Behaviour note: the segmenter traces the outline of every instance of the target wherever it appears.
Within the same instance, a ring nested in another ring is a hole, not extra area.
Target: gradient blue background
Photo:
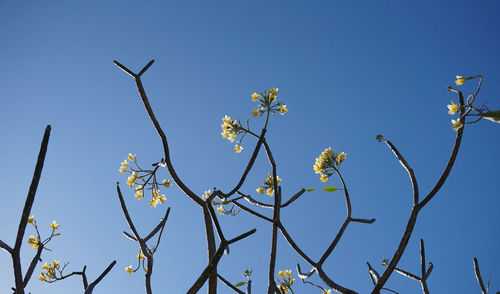
[[[144,293],[143,274],[126,275],[124,268],[135,261],[139,248],[120,233],[127,228],[115,191],[115,181],[121,181],[129,208],[143,235],[156,225],[168,205],[173,208],[156,259],[152,286],[155,293],[185,293],[207,263],[201,210],[174,186],[167,192],[167,203],[153,210],[135,199],[125,186],[126,177],[118,173],[119,164],[129,152],[136,153],[140,163],[147,165],[163,157],[160,141],[140,102],[133,80],[112,64],[114,58],[137,72],[151,59],[157,60],[142,78],[152,104],[169,139],[173,163],[184,182],[199,194],[214,187],[228,191],[237,181],[256,141],[247,137],[242,154],[234,154],[233,145],[220,137],[220,119],[226,114],[245,121],[254,107],[249,94],[273,87],[280,88],[280,97],[291,111],[284,116],[272,116],[267,137],[277,159],[285,200],[303,187],[323,187],[311,168],[315,159],[328,145],[349,155],[341,168],[351,193],[354,217],[378,219],[371,225],[353,223],[326,264],[326,270],[336,282],[365,294],[372,288],[365,262],[369,261],[380,273],[382,257],[391,257],[404,230],[411,207],[411,187],[405,172],[385,145],[376,142],[375,135],[379,133],[392,140],[414,168],[423,196],[434,186],[448,159],[454,137],[446,105],[457,97],[446,90],[457,74],[486,76],[478,101],[500,110],[497,86],[500,82],[500,5],[498,1],[313,1],[51,1],[24,3],[0,1],[0,154],[2,186],[0,213],[0,238],[12,246],[45,125],[53,125],[45,166],[33,209],[43,236],[49,234],[48,223],[56,219],[63,235],[48,244],[52,252],[43,252],[44,260],[69,261],[68,271],[79,270],[86,264],[89,280],[93,281],[114,258],[119,262],[97,288],[94,293]],[[419,274],[418,238],[425,238],[427,258],[435,267],[427,283],[432,293],[481,293],[473,273],[472,258],[478,256],[484,279],[491,271],[493,292],[500,290],[500,228],[498,180],[500,125],[485,120],[466,128],[457,162],[442,190],[421,213],[415,231],[399,267]],[[329,243],[346,215],[342,193],[317,192],[306,194],[282,213],[283,223],[305,251],[316,260]],[[241,274],[246,267],[253,269],[253,293],[265,292],[271,226],[242,212],[236,217],[220,217],[225,234],[230,238],[255,227],[258,232],[231,247],[231,254],[223,257],[218,272],[234,283],[244,280]],[[82,293],[81,279],[75,277],[50,285],[36,280],[40,266],[27,288],[32,293]],[[297,262],[308,268],[280,235],[277,269],[294,269]],[[252,194],[270,169],[262,153],[242,191]],[[10,256],[3,250],[0,254],[0,293],[9,293],[13,280]],[[420,293],[420,284],[394,273],[386,286],[402,293]],[[317,293],[321,292],[296,280],[295,293]],[[25,242],[22,251],[24,269],[35,252]],[[251,119],[252,129],[260,130],[263,120]],[[467,83],[461,88],[466,92],[473,91],[474,83]],[[220,293],[233,293],[227,287],[219,285]],[[315,274],[311,281],[324,285]],[[269,196],[256,196],[270,202]],[[34,232],[28,228],[25,239]],[[159,176],[169,178],[165,170]]]

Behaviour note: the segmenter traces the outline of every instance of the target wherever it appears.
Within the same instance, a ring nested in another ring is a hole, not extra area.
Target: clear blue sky
[[[328,145],[349,155],[341,168],[350,190],[354,217],[378,219],[371,225],[353,223],[326,264],[327,273],[340,284],[367,294],[371,285],[365,262],[369,261],[382,273],[381,258],[393,256],[411,209],[411,187],[405,172],[385,145],[376,142],[375,135],[381,133],[398,147],[415,170],[423,195],[435,184],[448,158],[454,136],[446,106],[455,96],[445,90],[457,74],[486,76],[479,100],[493,109],[500,109],[497,87],[500,83],[500,4],[496,1],[439,1],[429,2],[365,1],[63,1],[22,3],[13,1],[0,2],[0,111],[2,186],[0,213],[0,239],[12,245],[44,129],[48,123],[53,127],[45,166],[33,209],[44,237],[49,233],[48,224],[55,219],[61,226],[62,236],[53,240],[43,260],[69,261],[68,272],[87,266],[88,279],[94,280],[113,259],[119,261],[94,293],[144,293],[143,274],[126,275],[124,268],[135,261],[139,248],[120,233],[127,228],[115,191],[115,181],[121,181],[129,208],[142,232],[149,232],[169,205],[173,208],[157,255],[152,285],[155,293],[185,293],[207,263],[201,210],[174,186],[167,192],[167,202],[153,210],[143,201],[139,203],[125,187],[126,177],[118,173],[119,164],[131,151],[145,166],[162,158],[161,144],[140,102],[133,80],[113,65],[115,58],[136,72],[151,59],[157,60],[142,78],[152,104],[169,139],[173,163],[184,182],[198,193],[216,187],[225,191],[236,183],[256,141],[247,137],[242,154],[233,154],[234,145],[220,137],[221,116],[227,115],[246,121],[254,105],[249,95],[276,86],[290,113],[272,117],[267,138],[276,158],[285,200],[303,187],[323,187],[311,168],[315,159]],[[492,290],[500,291],[500,228],[498,178],[500,125],[483,121],[466,128],[458,160],[444,188],[423,210],[399,267],[417,273],[419,268],[418,238],[425,238],[427,258],[435,267],[428,281],[432,293],[480,293],[472,268],[472,257],[478,256],[484,278],[492,273]],[[309,255],[317,258],[329,243],[346,215],[341,193],[316,192],[305,195],[282,213],[284,225]],[[242,212],[237,217],[221,217],[221,223],[228,238],[255,227],[258,233],[232,246],[231,254],[222,258],[218,272],[234,283],[241,281],[244,267],[253,268],[254,293],[263,293],[266,283],[271,226]],[[40,282],[34,277],[27,288],[32,293],[83,293],[78,276],[51,285]],[[262,153],[242,190],[268,202],[272,198],[255,195],[255,189],[270,170]],[[277,269],[294,269],[297,262],[308,268],[280,236]],[[7,293],[14,282],[9,254],[0,252],[0,293]],[[386,286],[404,293],[420,293],[420,284],[394,274]],[[296,281],[296,293],[316,293],[320,291]],[[22,252],[25,269],[34,252],[25,242]],[[251,126],[258,131],[262,126],[262,120],[251,119]],[[221,284],[219,293],[232,293]],[[470,83],[462,87],[467,92],[473,89]],[[323,285],[316,275],[311,280]],[[26,238],[35,232],[28,228]],[[159,176],[169,178],[165,170]]]

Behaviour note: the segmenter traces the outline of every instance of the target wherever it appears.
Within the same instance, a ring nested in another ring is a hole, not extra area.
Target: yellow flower
[[[42,265],[42,269],[44,270],[48,270],[51,269],[51,265],[50,265],[46,262]]]
[[[127,274],[131,274],[133,272],[132,265],[130,265],[126,267],[125,270]]]
[[[137,200],[143,199],[143,192],[142,190],[138,190],[135,194],[134,196],[135,196]]]
[[[459,129],[463,127],[463,123],[459,120],[461,119],[456,119],[458,120],[452,120],[451,123],[452,121],[452,126],[453,130],[458,131]]]
[[[44,273],[41,273],[38,278],[40,281],[45,281],[46,277]]]
[[[278,93],[279,89],[277,88],[271,88],[273,89],[269,89],[269,93],[272,95],[276,96]]]
[[[258,99],[260,95],[256,93],[253,93],[252,96],[252,101],[256,101]]]
[[[283,277],[284,276],[284,272],[283,271],[279,271],[278,274],[279,277]]]
[[[331,294],[331,290],[323,290],[323,293],[321,294]]]
[[[164,194],[162,194],[158,199],[160,203],[164,203],[166,200],[166,198]]]
[[[235,145],[234,150],[235,148],[235,153],[240,153],[243,149],[244,148],[238,145]]]
[[[228,139],[230,142],[234,142],[235,138],[237,135],[234,131],[233,133],[230,133],[228,137]]]
[[[125,161],[121,162],[121,167],[125,168],[126,166],[127,168],[128,164],[127,160],[123,160]]]
[[[455,82],[457,86],[463,85],[463,84],[467,79],[462,76],[458,75],[456,77],[457,80]]]
[[[142,185],[138,185],[136,188],[136,192],[137,191],[143,190],[143,186]]]
[[[223,132],[221,132],[222,137],[224,138],[228,137],[229,133],[229,131],[228,133],[225,129]]]
[[[153,199],[150,200],[149,203],[148,203],[150,207],[152,207],[156,208],[156,207],[158,203],[158,199],[153,198]]]
[[[289,277],[292,275],[292,271],[290,270],[285,270],[285,275]]]
[[[322,174],[320,178],[321,182],[326,182],[328,179],[328,177],[324,174]]]
[[[264,192],[264,188],[262,187],[257,188],[256,190],[259,194],[263,194]]]
[[[336,158],[337,163],[339,163],[339,164],[346,158],[346,154],[343,152],[339,154],[338,154]]]
[[[273,188],[269,188],[266,190],[266,194],[270,196],[273,196],[274,192]]]
[[[255,117],[259,115],[260,113],[260,111],[259,110],[255,108],[256,109],[251,110],[253,111],[251,112],[253,117]]]
[[[28,240],[28,244],[30,244],[32,248],[37,249],[39,245],[37,238],[35,236],[31,235]]]
[[[211,190],[206,190],[202,196],[201,198],[204,200],[207,200],[208,198],[211,194]]]
[[[121,168],[120,166],[119,172],[122,174],[126,172],[126,169],[122,166]]]
[[[450,105],[447,105],[448,109],[449,109],[448,114],[452,115],[459,111],[459,108],[452,100]]]
[[[222,205],[217,208],[217,212],[220,214],[222,214],[224,210],[224,208]]]
[[[127,159],[132,161],[135,160],[136,156],[135,154],[133,155],[130,153],[129,153],[127,158],[129,158]]]
[[[53,262],[52,263],[54,268],[57,268],[59,264],[59,261],[53,260]]]
[[[144,257],[143,252],[142,254],[142,250],[138,255],[137,253],[137,259],[143,259]]]
[[[129,186],[131,189],[134,183],[134,179],[133,181],[132,177],[128,177],[127,181],[126,182]]]
[[[281,105],[278,109],[278,111],[279,111],[281,115],[283,115],[288,112],[288,110],[286,106],[286,104]]]
[[[50,224],[50,228],[53,230],[55,230],[59,228],[60,224],[57,224],[55,220],[51,223]]]
[[[230,124],[232,121],[232,119],[226,115],[225,115],[224,119],[223,117],[222,120],[223,122],[227,124]]]
[[[172,185],[170,180],[168,180],[164,179],[162,184],[166,187],[168,188]]]
[[[34,216],[33,215],[29,217],[28,218],[27,222],[31,224],[34,222]]]

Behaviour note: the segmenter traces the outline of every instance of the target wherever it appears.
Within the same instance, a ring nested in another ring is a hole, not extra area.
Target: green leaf
[[[327,186],[325,187],[321,190],[328,192],[333,192],[338,190],[339,189],[333,186]]]
[[[311,192],[315,190],[314,188],[310,188],[306,189],[307,192]]]
[[[232,201],[223,201],[222,200],[221,205],[226,205],[230,203]]]
[[[246,282],[240,282],[234,285],[235,287],[239,287],[243,286]]]
[[[500,123],[500,110],[496,110],[498,111],[490,111],[483,114],[482,113],[482,117],[493,122]]]

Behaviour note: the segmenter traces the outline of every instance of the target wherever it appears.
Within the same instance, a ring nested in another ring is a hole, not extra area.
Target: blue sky
[[[357,1],[147,1],[57,1],[29,4],[3,0],[0,4],[0,127],[3,139],[0,150],[4,182],[0,218],[0,239],[12,245],[45,126],[50,123],[53,128],[43,175],[33,210],[44,235],[49,233],[48,224],[55,219],[61,226],[62,236],[53,240],[43,259],[69,262],[68,271],[80,270],[85,264],[91,281],[115,258],[118,263],[94,293],[142,293],[143,274],[126,275],[124,268],[134,262],[139,248],[120,234],[127,228],[115,191],[116,180],[121,182],[129,208],[142,232],[148,232],[162,216],[167,206],[173,207],[155,262],[152,285],[155,292],[185,293],[207,263],[201,210],[174,186],[167,191],[167,202],[153,210],[135,199],[125,187],[126,177],[118,173],[119,163],[132,151],[144,166],[157,161],[163,156],[160,141],[140,102],[133,80],[113,65],[115,59],[137,72],[151,59],[157,60],[142,78],[157,116],[168,136],[173,163],[184,182],[201,195],[206,189],[229,189],[237,182],[256,141],[246,137],[242,154],[233,154],[234,145],[220,137],[221,116],[227,115],[245,121],[255,105],[250,98],[251,93],[278,86],[281,100],[288,104],[289,114],[272,116],[267,137],[277,161],[285,200],[303,187],[324,187],[312,170],[313,161],[327,146],[348,155],[341,168],[350,190],[354,217],[378,219],[373,225],[352,224],[325,266],[336,282],[366,294],[371,285],[365,264],[367,260],[381,272],[381,258],[392,256],[402,234],[411,208],[411,188],[407,175],[390,151],[374,139],[380,132],[400,149],[415,171],[423,195],[431,189],[443,170],[455,139],[446,105],[457,97],[445,90],[460,75],[483,74],[485,81],[478,100],[493,109],[500,109],[496,87],[500,82],[500,26],[498,1],[439,1],[435,2]],[[435,265],[428,283],[432,293],[480,293],[472,268],[472,257],[478,257],[484,277],[491,271],[492,290],[500,291],[499,195],[497,187],[500,137],[497,124],[485,120],[466,127],[462,147],[451,175],[439,194],[423,210],[399,267],[418,273],[419,262],[418,238],[425,239],[427,259]],[[302,247],[314,257],[318,257],[329,243],[346,215],[341,193],[317,192],[306,194],[282,213],[283,223]],[[246,266],[253,269],[254,291],[261,293],[266,285],[271,226],[242,212],[235,217],[220,217],[226,236],[235,236],[254,227],[257,233],[231,247],[231,254],[222,258],[218,272],[236,284]],[[78,277],[48,285],[33,278],[27,288],[32,293],[74,293],[82,290]],[[262,153],[242,190],[268,202],[269,196],[257,196],[254,191],[270,169]],[[307,266],[280,237],[277,269],[295,269],[295,263]],[[13,283],[11,259],[3,250],[0,256],[0,292],[8,292]],[[394,273],[387,286],[403,293],[419,293],[421,286]],[[317,293],[316,289],[297,281],[296,293]],[[34,252],[25,242],[22,254],[25,268]],[[260,130],[263,120],[251,118],[251,129]],[[462,87],[466,94],[475,88],[468,82]],[[219,293],[232,293],[221,284]],[[164,169],[159,177],[170,178]],[[323,285],[316,275],[311,280]]]

